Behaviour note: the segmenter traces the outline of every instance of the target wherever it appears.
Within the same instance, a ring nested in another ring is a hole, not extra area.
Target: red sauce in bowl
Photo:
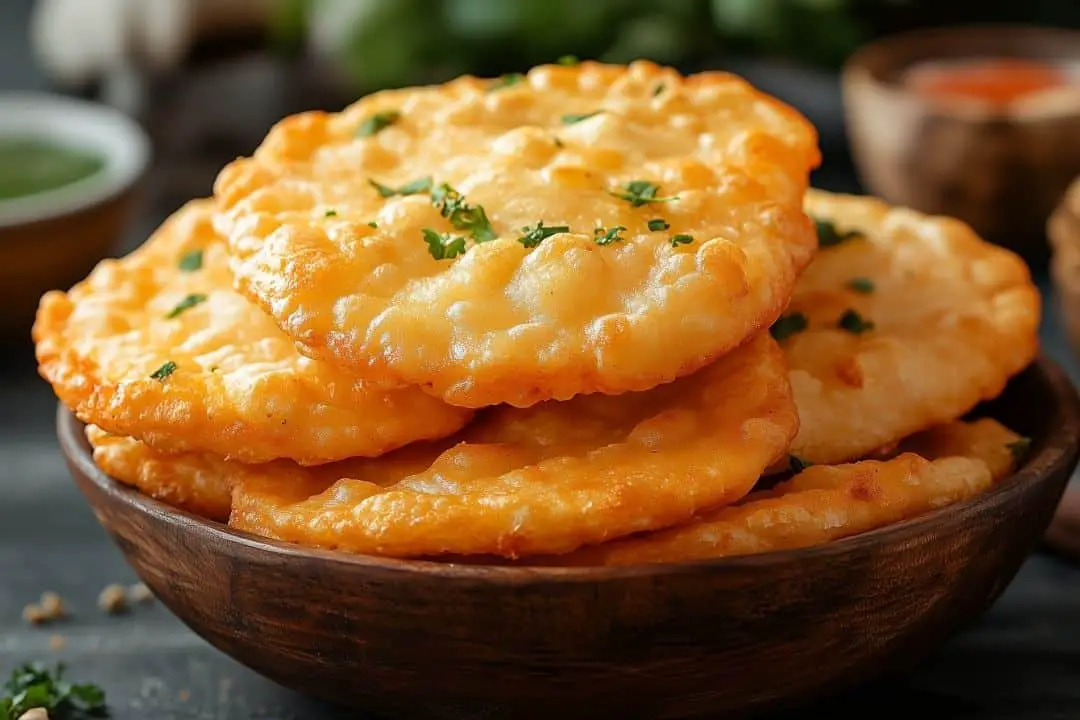
[[[1062,67],[1053,63],[1032,59],[1003,58],[965,61],[940,61],[921,63],[905,73],[904,83],[910,88],[927,97],[943,100],[965,99],[982,101],[1001,107],[1027,96],[1069,84],[1070,78]]]

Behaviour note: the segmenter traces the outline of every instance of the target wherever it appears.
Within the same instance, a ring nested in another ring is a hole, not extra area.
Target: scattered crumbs
[[[43,593],[38,603],[27,604],[23,609],[22,616],[27,623],[34,625],[41,625],[66,617],[66,611],[62,600],[57,593],[49,591]]]
[[[183,689],[178,692],[177,697],[180,702],[185,703],[189,701],[191,696],[191,692],[187,689]]]
[[[97,603],[100,610],[109,614],[118,614],[128,611],[128,606],[126,589],[122,585],[113,583],[107,586],[100,592]]]
[[[127,591],[128,599],[134,603],[151,603],[155,598],[154,594],[145,583],[140,582],[130,586]]]
[[[63,649],[66,645],[66,639],[64,636],[57,634],[52,634],[49,639],[49,647],[52,652],[57,652]]]
[[[26,711],[26,712],[19,716],[18,720],[50,720],[50,717],[46,709],[42,707],[37,707]]]

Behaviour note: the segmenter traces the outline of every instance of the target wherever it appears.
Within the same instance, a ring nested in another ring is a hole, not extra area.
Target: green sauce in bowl
[[[57,189],[88,178],[102,170],[105,165],[105,157],[92,151],[76,148],[45,139],[31,136],[0,136],[0,200],[19,198]]]

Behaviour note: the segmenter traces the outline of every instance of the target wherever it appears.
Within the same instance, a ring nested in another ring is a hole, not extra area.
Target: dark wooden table
[[[96,608],[96,595],[107,583],[136,581],[70,482],[55,443],[53,427],[54,399],[48,387],[36,377],[29,341],[7,343],[0,355],[0,548],[0,674],[26,660],[65,661],[73,677],[102,684],[117,720],[195,718],[327,720],[362,716],[315,702],[266,681],[209,647],[159,605],[139,607],[126,616],[106,616]],[[841,718],[903,718],[926,713],[953,718],[1048,720],[1080,717],[1080,567],[1041,552],[1029,560],[1014,583],[989,614],[913,672],[807,710]],[[149,181],[146,203],[125,241],[128,248],[140,242],[164,215],[195,194],[208,192],[214,169],[231,156],[246,151],[290,100],[279,95],[237,101],[236,88],[273,85],[265,66],[239,64],[174,96],[174,107],[154,130],[164,148]],[[44,79],[32,67],[25,31],[29,0],[7,0],[0,4],[0,90],[44,88]],[[21,622],[21,609],[45,590],[59,591],[74,612],[70,620],[47,628],[32,628]],[[841,143],[826,137],[828,156],[817,183],[838,191],[858,189]],[[1052,302],[1048,302],[1043,338],[1047,349],[1079,379],[1080,371],[1065,346]],[[807,111],[822,125],[836,96]],[[236,119],[226,108],[238,105],[257,109]]]

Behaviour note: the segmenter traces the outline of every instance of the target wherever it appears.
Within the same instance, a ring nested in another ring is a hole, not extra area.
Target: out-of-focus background
[[[22,626],[18,611],[45,589],[57,590],[76,605],[89,608],[105,583],[134,579],[74,491],[55,447],[52,392],[36,377],[28,327],[41,289],[66,286],[83,276],[97,259],[131,250],[184,201],[209,194],[217,171],[232,158],[252,151],[275,120],[304,109],[335,109],[380,88],[441,81],[462,73],[495,76],[566,56],[620,62],[646,57],[685,70],[728,69],[799,108],[819,129],[824,161],[813,182],[826,189],[856,192],[875,189],[1000,230],[995,239],[1023,250],[1047,299],[1043,338],[1047,350],[1080,379],[1057,301],[1072,270],[1050,271],[1045,223],[1072,176],[1080,173],[1080,34],[1080,0],[400,0],[0,0],[0,306],[0,493],[0,674],[23,659],[64,657],[80,677],[102,683],[114,698],[114,717],[337,718],[337,714],[271,686],[210,649],[159,607],[119,621],[87,612],[69,629],[66,650],[50,649],[50,636]],[[882,717],[884,692],[893,711],[909,714],[931,707],[949,717],[1057,718],[1080,712],[1075,677],[1080,639],[1075,610],[1080,574],[1063,564],[1038,555],[978,630],[961,638],[919,673],[828,709]],[[1005,115],[999,107],[936,106],[894,83],[903,65],[924,57],[1023,57],[1057,65],[1070,91]],[[923,28],[948,30],[869,57],[870,68],[853,74],[848,59],[872,40]],[[1042,30],[992,30],[989,40],[948,34],[973,24],[1041,26]],[[1060,214],[1061,237],[1080,243],[1080,208]],[[84,141],[95,150],[88,156],[76,152]],[[57,193],[30,192],[39,185]]]

